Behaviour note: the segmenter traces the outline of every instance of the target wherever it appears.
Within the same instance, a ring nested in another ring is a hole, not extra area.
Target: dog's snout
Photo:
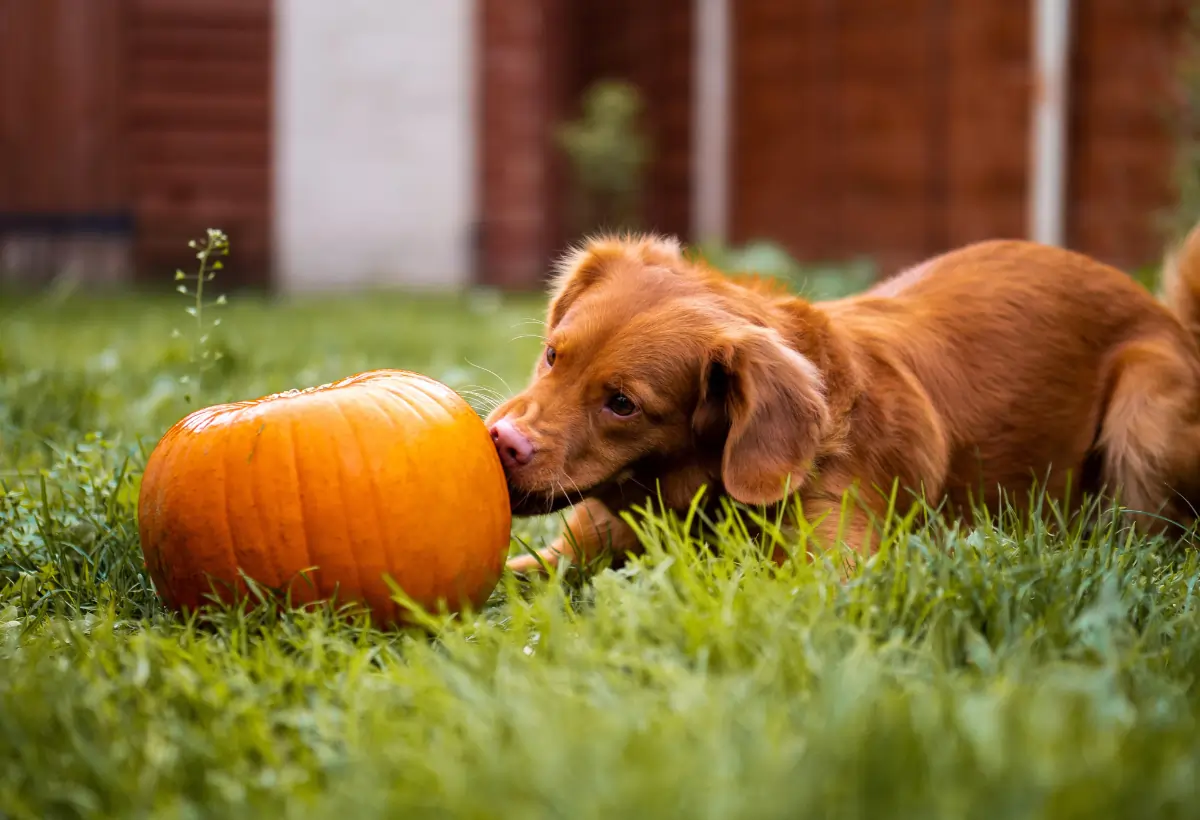
[[[507,470],[528,464],[533,456],[535,449],[529,438],[524,434],[511,422],[506,419],[501,419],[492,425],[490,432],[495,444],[503,466]]]

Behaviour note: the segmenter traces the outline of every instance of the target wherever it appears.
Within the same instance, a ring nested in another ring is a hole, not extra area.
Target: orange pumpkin
[[[405,371],[379,369],[332,384],[198,410],[171,427],[149,457],[139,495],[139,530],[147,567],[165,604],[176,610],[199,608],[216,592],[228,601],[248,589],[238,570],[265,588],[289,591],[294,604],[330,598],[365,602],[379,621],[392,624],[404,618],[384,577],[389,575],[412,599],[433,611],[441,600],[451,610],[484,604],[497,583],[507,554],[511,521],[507,484],[493,444],[482,420],[458,394],[435,380]]]

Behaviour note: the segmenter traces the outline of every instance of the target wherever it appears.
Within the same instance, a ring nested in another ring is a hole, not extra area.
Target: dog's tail
[[[1160,290],[1162,300],[1175,314],[1200,345],[1200,223],[1188,233],[1183,242],[1168,254],[1163,267]]]

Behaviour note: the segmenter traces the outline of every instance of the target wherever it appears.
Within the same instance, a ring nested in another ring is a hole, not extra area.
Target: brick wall
[[[887,270],[974,240],[1026,235],[1031,76],[1031,3],[984,0],[898,0],[885,4],[859,0],[739,0],[735,5],[734,123],[731,192],[732,235],[739,241],[762,236],[781,241],[801,259],[834,259],[870,253]],[[1069,245],[1125,267],[1157,260],[1163,242],[1155,217],[1171,202],[1169,116],[1174,48],[1184,21],[1185,0],[1088,0],[1076,3],[1070,104],[1067,239]]]
[[[185,243],[211,227],[222,227],[231,235],[233,254],[221,279],[228,285],[266,284],[270,265],[270,181],[272,0],[0,0],[0,236],[5,250],[1,265],[79,271],[83,278],[120,280],[133,269],[147,281],[170,284],[173,269],[196,262]]]
[[[554,251],[556,226],[554,213],[558,198],[556,172],[550,160],[553,123],[562,115],[564,95],[563,60],[566,0],[479,0],[479,119],[480,225],[478,269],[481,281],[492,286],[519,288],[537,285]]]
[[[803,259],[838,259],[869,254],[891,269],[957,244],[990,235],[1022,233],[1027,135],[1029,9],[1025,3],[998,4],[969,0],[899,0],[885,5],[857,0],[743,0],[735,6],[734,122],[732,171],[732,233],[735,239],[772,238]]]
[[[573,5],[573,52],[575,61],[571,100],[573,105],[591,82],[600,79],[622,79],[638,88],[645,106],[642,126],[649,141],[651,153],[647,174],[641,218],[644,229],[687,237],[690,230],[692,183],[693,40],[694,0],[578,0]]]
[[[126,281],[131,271],[130,191],[124,121],[124,2],[113,0],[0,0],[0,282],[41,283],[58,276],[115,283]]]
[[[580,229],[569,220],[569,179],[565,159],[553,141],[557,125],[578,114],[581,94],[598,79],[626,79],[638,87],[647,103],[645,126],[653,146],[644,214],[646,228],[686,235],[690,223],[691,97],[691,0],[659,0],[656,4],[626,0],[480,0],[479,122],[480,226],[478,268],[482,282],[506,288],[539,287],[554,255],[577,237]]]
[[[1186,22],[1187,0],[1091,0],[1076,3],[1074,61],[1072,66],[1071,153],[1068,175],[1068,243],[1120,265],[1131,266],[1157,261],[1162,256],[1164,237],[1158,218],[1172,202],[1170,167],[1173,149],[1170,123],[1177,44]]]
[[[221,278],[227,286],[262,286],[269,283],[272,258],[272,111],[273,3],[269,0],[128,0],[126,42],[127,137],[129,144],[132,205],[136,222],[136,257],[140,274],[150,281],[168,281],[175,267],[191,267],[195,261],[185,244],[211,227],[224,229],[231,239],[231,254]]]

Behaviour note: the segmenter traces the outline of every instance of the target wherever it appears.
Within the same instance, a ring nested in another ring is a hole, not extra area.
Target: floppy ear
[[[580,295],[602,278],[603,270],[602,261],[588,247],[570,251],[556,263],[556,274],[552,288],[547,320],[547,328],[551,329],[557,326]]]
[[[697,420],[699,424],[711,423],[714,415],[723,411],[729,425],[722,458],[721,475],[726,492],[737,501],[749,504],[766,504],[783,500],[786,490],[795,491],[805,482],[817,453],[829,417],[820,373],[810,360],[788,346],[776,331],[752,326],[720,340],[712,353],[702,386]]]

